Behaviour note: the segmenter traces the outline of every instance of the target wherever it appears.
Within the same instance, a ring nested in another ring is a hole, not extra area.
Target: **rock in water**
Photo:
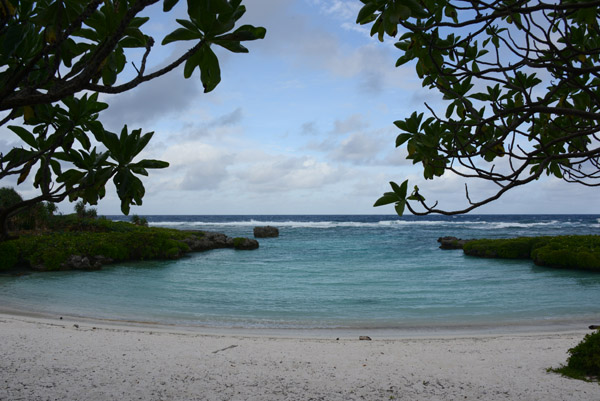
[[[445,237],[440,237],[437,241],[441,244],[440,247],[442,249],[463,249],[464,245],[470,240],[466,240],[460,239],[456,237],[451,236],[447,236]]]
[[[257,238],[279,237],[279,231],[276,227],[268,226],[260,226],[254,228],[254,236]]]
[[[233,241],[233,245],[236,250],[252,250],[257,249],[259,246],[259,242],[253,239],[243,238],[234,238]]]

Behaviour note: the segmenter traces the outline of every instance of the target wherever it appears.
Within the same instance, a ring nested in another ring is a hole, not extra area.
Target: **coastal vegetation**
[[[425,104],[422,111],[409,111],[394,123],[400,131],[395,144],[407,154],[407,159],[420,166],[424,179],[431,180],[447,175],[464,178],[465,205],[452,210],[426,200],[418,186],[409,189],[407,180],[399,185],[391,183],[392,191],[384,194],[374,205],[394,204],[399,215],[406,209],[416,215],[466,213],[496,200],[512,189],[531,183],[546,175],[568,182],[588,186],[600,186],[600,27],[600,8],[597,0],[524,1],[518,0],[424,0],[420,1],[362,0],[363,5],[357,16],[357,24],[372,26],[370,33],[381,41],[387,36],[394,38],[400,34],[395,45],[400,54],[395,66],[413,67],[423,86],[438,94],[444,105]],[[478,196],[468,190],[468,182],[477,182],[479,188],[492,188]],[[462,185],[455,188],[456,193],[463,191]]]
[[[600,329],[595,332],[586,335],[580,343],[574,347],[568,350],[570,356],[567,360],[567,364],[557,368],[550,368],[549,370],[563,375],[569,377],[582,380],[598,380],[600,377]]]
[[[536,265],[565,269],[579,269],[600,272],[600,236],[594,235],[578,235],[574,236],[536,237],[524,237],[509,239],[483,239],[466,241],[463,247],[464,254],[473,256],[491,258],[520,259],[532,259]]]
[[[229,247],[237,249],[255,249],[259,246],[256,241],[243,238],[232,239],[220,233],[207,233],[200,231],[186,231],[148,226],[126,222],[117,222],[102,218],[79,217],[78,214],[50,216],[45,228],[41,230],[28,230],[16,232],[19,236],[10,240],[0,242],[0,271],[20,267],[43,271],[79,269],[88,270],[101,268],[103,264],[130,260],[177,259],[190,252]]]

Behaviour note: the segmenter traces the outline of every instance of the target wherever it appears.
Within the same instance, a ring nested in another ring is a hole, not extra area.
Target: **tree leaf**
[[[32,147],[36,149],[38,148],[38,145],[36,140],[35,139],[34,135],[24,128],[19,126],[8,126],[8,128],[21,138],[23,141]]]
[[[220,37],[218,38],[224,40],[245,41],[250,41],[264,38],[266,34],[266,29],[262,27],[255,27],[251,25],[243,25],[237,29],[233,32],[229,34]]]
[[[368,3],[364,6],[361,9],[358,14],[356,21],[357,24],[361,24],[362,25],[373,21],[373,14],[376,10],[377,12],[378,5],[374,2],[370,3]]]
[[[399,186],[394,182],[390,182],[390,184],[395,194],[397,194],[399,199],[405,200],[407,191],[408,180],[406,180]]]
[[[398,135],[396,139],[396,147],[398,147],[405,143],[407,141],[412,137],[412,134],[407,133],[403,133],[403,134]]]
[[[184,78],[188,79],[189,78],[191,77],[195,68],[199,66],[202,57],[201,50],[199,50],[190,56],[186,62],[184,68]]]
[[[398,196],[394,194],[386,194],[381,197],[374,203],[373,207],[376,207],[393,203],[398,201]]]
[[[34,161],[29,161],[24,167],[21,172],[17,181],[17,185],[23,183],[28,176],[34,164],[35,164]]]
[[[398,202],[397,203],[395,206],[396,213],[400,216],[402,216],[403,215],[406,203],[406,202],[407,201],[403,200]]]
[[[163,11],[166,12],[170,11],[178,2],[180,0],[164,0],[163,5]]]
[[[242,45],[241,45],[239,41],[227,40],[214,40],[213,43],[225,48],[230,51],[236,53],[248,53],[249,51],[247,48]]]
[[[169,163],[164,161],[151,159],[144,159],[134,164],[135,166],[146,169],[160,169],[169,167]]]
[[[203,35],[199,32],[192,31],[186,28],[178,28],[166,36],[163,40],[161,44],[165,45],[169,43],[177,41],[198,40],[202,39]]]
[[[211,91],[218,85],[221,80],[219,63],[217,58],[213,51],[208,46],[204,46],[200,51],[201,55],[201,60],[199,64],[200,69],[201,73],[201,81],[203,85],[205,94]]]

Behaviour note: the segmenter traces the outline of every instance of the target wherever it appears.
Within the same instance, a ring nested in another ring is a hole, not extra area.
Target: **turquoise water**
[[[437,237],[447,235],[468,238],[496,238],[529,235],[600,234],[599,216],[464,216],[452,218],[434,217],[427,218],[384,216],[148,216],[151,225],[220,231],[232,236],[252,236],[253,226],[270,224],[280,228],[280,238],[260,239],[260,248],[255,251],[216,250],[197,254],[175,261],[136,262],[109,266],[100,271],[43,273],[18,277],[0,276],[0,302],[5,306],[54,314],[216,327],[277,328],[394,328],[424,326],[525,323],[575,319],[600,320],[600,274],[540,268],[527,261],[506,261],[466,257],[461,251],[445,251],[438,249]]]

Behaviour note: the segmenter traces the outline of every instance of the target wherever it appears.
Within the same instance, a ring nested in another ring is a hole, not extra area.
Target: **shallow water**
[[[175,261],[136,262],[109,266],[100,271],[43,273],[19,277],[0,276],[0,301],[5,306],[56,314],[215,327],[278,328],[374,328],[539,322],[559,320],[600,318],[600,274],[535,267],[532,262],[471,258],[458,251],[441,251],[436,240],[439,236],[452,235],[463,238],[498,238],[531,235],[600,234],[599,216],[471,216],[426,218],[386,216],[148,216],[151,225],[190,229],[220,231],[232,236],[252,236],[253,226],[270,224],[280,228],[279,238],[260,239],[260,248],[255,251],[216,250],[197,254]]]

